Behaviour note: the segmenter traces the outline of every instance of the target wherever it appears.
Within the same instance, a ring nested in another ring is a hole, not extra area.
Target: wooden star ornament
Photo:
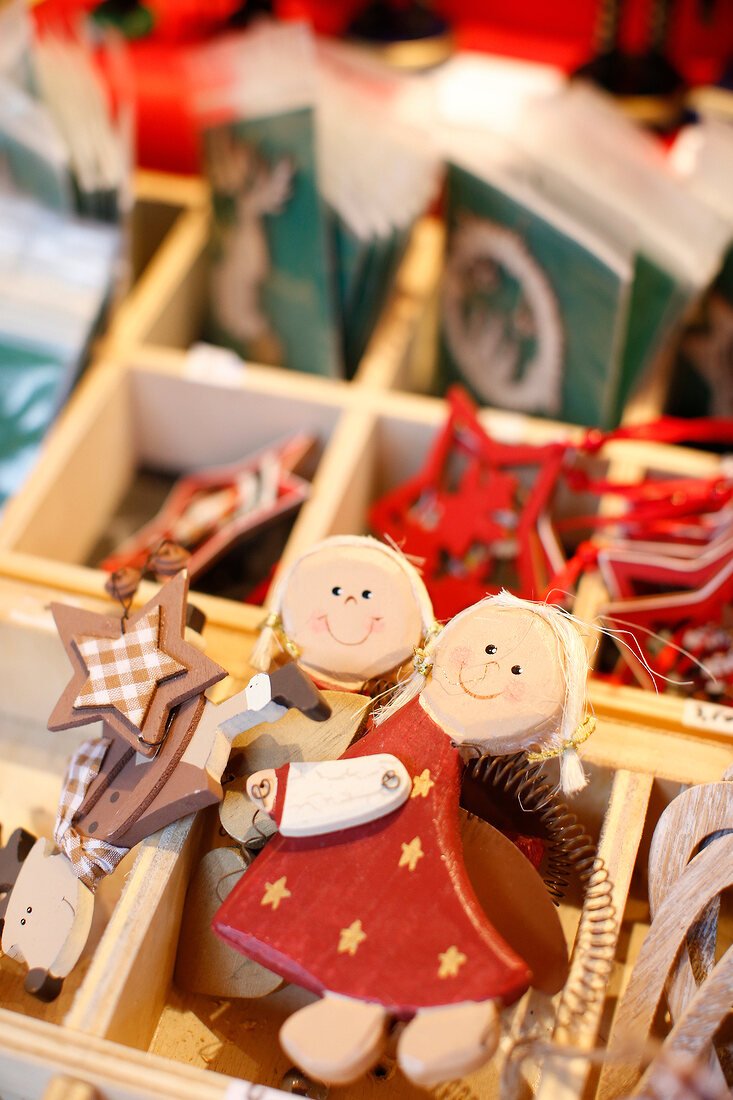
[[[72,678],[54,708],[47,726],[53,731],[76,727],[102,719],[108,731],[118,736],[144,756],[153,758],[164,740],[170,712],[176,706],[196,696],[225,676],[227,672],[184,639],[188,576],[182,572],[165,584],[145,606],[125,620],[62,604],[52,604],[51,608],[60,636],[74,669]]]

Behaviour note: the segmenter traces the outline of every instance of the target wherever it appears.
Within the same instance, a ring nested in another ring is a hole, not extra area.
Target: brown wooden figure
[[[279,1033],[286,1053],[311,1077],[334,1083],[350,1082],[380,1057],[390,1017],[408,1021],[398,1043],[398,1062],[409,1079],[428,1087],[476,1069],[492,1055],[498,1040],[498,1009],[521,995],[533,979],[527,964],[494,929],[473,892],[461,853],[458,808],[464,754],[473,750],[499,756],[524,750],[540,756],[560,755],[563,786],[576,791],[584,782],[575,749],[588,733],[585,712],[586,650],[576,625],[557,609],[499,594],[460,613],[416,655],[416,670],[390,704],[377,711],[371,730],[336,761],[294,764],[255,773],[248,781],[249,794],[275,821],[280,832],[251,866],[217,913],[213,926],[223,940],[280,975],[323,996],[293,1015]]]
[[[172,713],[165,740],[153,760],[142,758],[117,737],[111,737],[98,773],[92,777],[74,814],[74,828],[85,837],[127,849],[156,830],[190,813],[220,801],[222,797],[221,778],[229,757],[232,738],[241,730],[281,716],[290,708],[297,708],[317,722],[330,716],[330,707],[308,677],[294,666],[286,667],[271,675],[258,674],[243,691],[217,706],[200,695],[176,708]]]
[[[253,665],[266,671],[275,659],[283,651],[309,673],[320,687],[361,692],[369,682],[384,679],[395,681],[395,672],[412,654],[434,623],[431,602],[418,572],[405,556],[374,538],[363,536],[333,536],[313,546],[296,560],[277,585],[263,632],[253,653]]]

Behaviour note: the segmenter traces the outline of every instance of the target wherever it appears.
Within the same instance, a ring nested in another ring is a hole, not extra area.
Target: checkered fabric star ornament
[[[161,588],[150,601],[123,624],[119,618],[108,617],[80,608],[54,603],[51,608],[62,640],[74,668],[74,674],[50,716],[48,728],[54,731],[87,724],[99,719],[105,720],[106,732],[120,737],[145,756],[153,757],[164,739],[171,709],[199,694],[225,676],[227,672],[184,639],[188,577],[183,571]]]
[[[159,647],[160,607],[156,607],[117,639],[99,638],[92,636],[75,636],[73,642],[87,666],[89,677],[74,701],[74,708],[111,706],[121,713],[132,725],[141,728],[158,684],[185,671],[185,667]]]

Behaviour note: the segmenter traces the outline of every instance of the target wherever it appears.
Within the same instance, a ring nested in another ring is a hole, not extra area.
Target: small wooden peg
[[[398,1063],[408,1079],[423,1088],[431,1088],[442,1082],[457,1079],[481,1067],[496,1050],[500,1034],[499,1016],[495,1002],[487,1001],[426,1009],[420,1012],[407,1026],[398,1042]]]

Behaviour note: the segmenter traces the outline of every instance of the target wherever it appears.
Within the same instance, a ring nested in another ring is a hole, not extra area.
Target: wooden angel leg
[[[323,998],[299,1010],[287,1019],[280,1030],[279,1037],[282,1048],[303,1072],[317,1080],[336,1085],[351,1083],[377,1062],[385,1044],[385,1027],[387,1016],[383,1006],[326,993]]]
[[[417,1085],[430,1088],[442,1082],[459,1078],[477,1069],[491,1057],[496,1049],[500,1031],[496,1001],[483,1001],[436,1007],[419,1011],[400,1036],[397,1053],[398,1063],[404,1074]]]

